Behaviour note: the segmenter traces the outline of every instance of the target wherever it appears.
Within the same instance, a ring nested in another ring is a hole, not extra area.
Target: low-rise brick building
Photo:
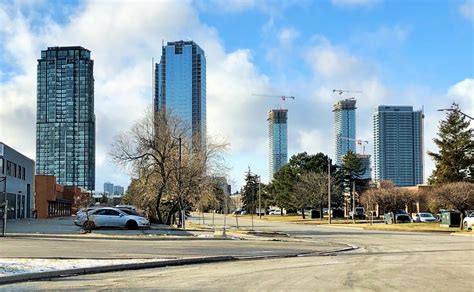
[[[36,191],[35,202],[37,218],[48,218],[65,216],[69,216],[76,213],[82,204],[87,201],[87,198],[90,198],[90,194],[77,187],[73,187],[69,186],[67,187],[57,184],[56,178],[54,176],[44,175],[36,175],[35,178]]]

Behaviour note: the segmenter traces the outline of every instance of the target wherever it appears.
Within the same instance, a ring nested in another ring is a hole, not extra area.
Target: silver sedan
[[[131,229],[146,228],[150,226],[150,222],[145,218],[137,214],[129,214],[122,210],[115,208],[107,207],[95,209],[86,213],[79,214],[74,223],[79,226],[84,227],[91,229],[99,227],[126,227],[127,229]]]

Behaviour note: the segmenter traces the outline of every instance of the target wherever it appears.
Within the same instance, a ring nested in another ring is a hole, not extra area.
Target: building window
[[[10,176],[12,175],[12,163],[9,161],[7,161],[7,175]]]
[[[4,158],[0,158],[0,174],[2,174],[3,176],[4,172]]]

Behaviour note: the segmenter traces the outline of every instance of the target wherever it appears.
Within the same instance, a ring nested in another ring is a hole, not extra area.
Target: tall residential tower
[[[267,120],[269,123],[269,181],[273,178],[274,173],[276,173],[282,166],[288,162],[288,146],[287,123],[287,116],[288,110],[284,109],[274,109],[269,111]]]
[[[423,120],[424,116],[422,111],[413,111],[413,106],[382,106],[377,107],[373,117],[374,133],[374,171],[375,181],[388,180],[392,181],[397,186],[413,186],[423,183]]]
[[[190,127],[189,138],[193,137],[193,142],[200,143],[203,147],[206,143],[206,60],[204,52],[194,41],[178,41],[174,42],[168,42],[167,45],[162,47],[162,52],[160,63],[155,64],[154,77],[154,111],[166,109],[181,119],[186,125]]]
[[[54,175],[57,179],[58,184],[82,187],[88,190],[94,190],[95,186],[95,126],[93,61],[90,57],[90,51],[82,47],[75,46],[71,47],[51,47],[41,52],[41,57],[38,61],[37,70],[37,100],[36,175]]]
[[[336,164],[341,166],[342,162],[342,157],[350,151],[356,154],[356,116],[355,112],[356,108],[356,101],[354,98],[348,99],[340,100],[334,105],[333,110],[335,117],[335,134]]]

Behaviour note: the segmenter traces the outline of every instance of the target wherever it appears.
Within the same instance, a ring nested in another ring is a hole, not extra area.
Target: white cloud
[[[300,34],[299,31],[294,28],[290,27],[286,27],[286,28],[281,29],[278,35],[278,38],[281,45],[287,47],[291,46],[293,44],[294,40],[298,38]]]
[[[474,0],[466,0],[464,3],[459,6],[459,10],[462,16],[474,23]]]
[[[342,48],[334,46],[327,40],[323,39],[319,44],[308,49],[305,55],[306,60],[313,70],[314,74],[325,78],[344,77],[348,77],[348,75],[355,73],[355,68],[362,68],[361,61],[356,57],[348,53]]]
[[[448,98],[454,102],[458,103],[462,111],[471,116],[474,116],[474,79],[470,78],[467,78],[463,80],[450,87],[447,94]]]
[[[382,1],[380,0],[331,0],[332,4],[339,7],[372,7]]]

